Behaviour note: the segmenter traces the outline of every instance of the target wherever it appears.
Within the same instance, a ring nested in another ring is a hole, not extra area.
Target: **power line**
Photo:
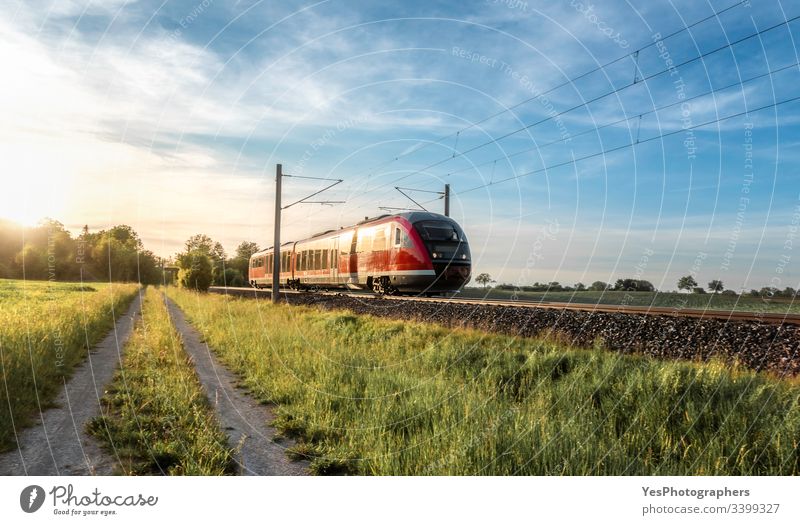
[[[570,160],[541,168],[496,181],[478,186],[456,193],[460,195],[484,188],[556,168],[561,167],[631,147],[680,133],[718,123],[727,120],[752,113],[775,107],[788,103],[800,100],[800,96],[798,96],[754,109],[745,111],[684,128],[661,134],[641,140],[637,142],[633,142]]]
[[[373,191],[401,181],[426,170],[491,144],[569,112],[592,103],[667,72],[699,60],[718,52],[732,47],[767,32],[800,19],[799,15],[736,40],[718,48],[708,51],[681,63],[641,78],[637,78],[632,82],[610,92],[519,129],[460,153],[456,153],[440,161],[375,187]],[[633,55],[637,52],[655,45],[658,41],[654,41],[622,57],[615,59],[549,89],[543,93],[525,100],[487,117],[436,141],[430,142],[397,156],[382,164],[365,171],[372,171],[417,152],[428,146],[440,143],[450,138],[458,136],[464,131],[514,109],[543,95],[551,92]],[[771,75],[798,65],[796,63],[719,88],[710,90],[702,94],[610,123],[581,132],[576,137],[618,124],[683,103]],[[533,173],[593,157],[674,134],[673,132],[641,140],[602,152],[597,153],[538,170]],[[663,41],[745,3],[744,1],[729,6],[668,35],[662,37],[659,41]],[[536,149],[534,147],[478,165],[480,166]],[[715,123],[739,115],[732,115],[727,117],[688,128],[692,129]],[[507,179],[492,181],[492,185],[497,184],[532,173],[527,173]],[[563,139],[545,143],[537,148],[542,148],[564,141]],[[489,185],[484,185],[457,193],[466,193]],[[478,166],[472,166],[452,173],[470,170]],[[757,111],[773,106],[767,106],[753,111]],[[365,204],[353,209],[363,208]]]
[[[513,135],[554,119],[581,107],[583,107],[624,90],[635,85],[642,83],[676,69],[736,45],[799,19],[799,15],[764,29],[705,53],[642,78],[636,82],[632,82],[621,87],[610,91],[568,109],[512,131],[466,150],[447,157],[408,174],[394,182],[398,182],[416,174],[422,173],[432,168],[487,146],[498,142]]]
[[[638,56],[639,52],[654,46],[657,42],[653,41],[631,52],[596,67],[579,75],[547,89],[543,92],[514,104],[498,112],[484,118],[437,140],[425,142],[419,147],[398,155],[380,164],[363,171],[356,173],[356,175],[376,171],[402,158],[409,156],[430,146],[441,143],[453,137],[457,137],[463,132],[513,110],[538,98],[549,94],[557,90],[630,57]],[[717,18],[722,14],[744,4],[750,0],[741,0],[702,19],[696,21],[661,38],[662,42],[705,22],[713,18]],[[640,82],[644,79],[635,80],[634,84]]]
[[[624,118],[571,135],[572,138],[578,137],[610,127],[654,113],[729,89],[741,86],[747,83],[767,77],[792,68],[800,66],[800,62],[796,62],[791,64],[718,88],[709,90],[703,93],[640,113]],[[528,148],[472,166],[449,172],[444,176],[448,176],[467,171],[514,157],[536,150],[540,150],[552,145],[562,143],[564,139],[557,139],[545,143]]]

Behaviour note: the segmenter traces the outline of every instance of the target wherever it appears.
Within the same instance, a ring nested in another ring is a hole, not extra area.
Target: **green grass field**
[[[122,368],[116,372],[113,382],[107,389],[103,400],[108,414],[95,418],[89,425],[89,431],[104,442],[122,462],[121,471],[125,474],[214,475],[233,473],[235,467],[225,434],[220,428],[182,344],[181,338],[172,326],[161,293],[155,289],[147,288],[142,315],[126,345]]]
[[[520,291],[515,294],[513,290],[504,290],[496,288],[484,288],[468,287],[456,296],[468,298],[510,299],[514,296],[521,301],[545,301],[584,304],[642,306],[647,307],[664,307],[682,309],[705,309],[786,314],[800,314],[800,301],[784,298],[764,299],[747,295],[737,296],[718,294],[696,294],[665,292],[583,291],[579,292],[532,292]]]
[[[104,284],[52,283],[45,281],[0,280],[0,373],[3,383],[0,389],[0,451],[15,447],[14,428],[19,429],[30,422],[39,409],[48,407],[75,366],[84,359],[89,348],[103,338],[113,326],[115,316],[123,315],[140,287],[135,284]]]
[[[328,312],[170,289],[170,293],[227,365],[242,376],[244,385],[258,398],[276,405],[278,429],[301,440],[294,453],[312,458],[312,472],[394,475],[448,474],[527,475],[685,475],[800,474],[800,383],[796,380],[778,380],[764,374],[731,369],[719,363],[667,362],[591,349],[570,348],[553,341],[520,339],[418,323],[389,321],[342,312]]]

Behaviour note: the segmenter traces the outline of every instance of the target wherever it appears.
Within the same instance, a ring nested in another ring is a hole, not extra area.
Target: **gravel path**
[[[184,347],[194,363],[200,381],[215,409],[222,427],[228,435],[230,444],[237,449],[236,459],[241,475],[300,475],[307,474],[308,461],[292,461],[285,455],[285,448],[294,444],[288,439],[279,444],[274,442],[275,430],[267,425],[275,418],[269,409],[237,388],[237,377],[225,367],[220,364],[200,335],[187,321],[183,313],[173,301],[167,299],[169,312],[174,326],[182,336]]]
[[[116,461],[102,450],[97,442],[85,432],[86,423],[101,412],[100,399],[121,359],[121,349],[131,333],[136,317],[141,315],[141,296],[137,295],[126,313],[117,319],[114,329],[90,352],[87,359],[75,369],[73,374],[55,401],[55,407],[47,409],[41,415],[39,423],[22,431],[18,436],[19,449],[0,454],[0,475],[111,475]]]

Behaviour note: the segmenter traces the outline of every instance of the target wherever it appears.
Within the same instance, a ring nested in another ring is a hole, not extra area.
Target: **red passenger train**
[[[408,293],[437,293],[457,291],[470,281],[471,257],[466,237],[458,224],[448,217],[430,212],[407,212],[368,219],[353,226],[324,232],[305,240],[282,244],[280,252],[281,261],[279,281],[281,285],[296,289],[333,288],[365,289],[385,294]],[[249,283],[256,288],[272,287],[273,248],[254,253],[250,258]]]

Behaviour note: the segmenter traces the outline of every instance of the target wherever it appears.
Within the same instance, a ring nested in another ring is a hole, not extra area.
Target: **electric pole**
[[[276,171],[275,211],[274,220],[273,266],[272,273],[272,302],[276,304],[279,300],[280,264],[281,255],[280,250],[281,205],[282,164],[277,164]]]
[[[294,177],[299,179],[318,180],[330,182],[332,180],[318,177],[300,176],[296,176],[282,173],[282,164],[276,164],[276,171],[275,212],[274,221],[273,266],[272,271],[272,302],[276,304],[279,300],[279,292],[281,263],[280,240],[281,214],[282,210],[293,206],[297,204],[320,204],[327,205],[341,203],[345,201],[309,201],[308,199],[321,193],[343,182],[343,179],[336,179],[326,187],[283,207],[281,202],[282,180],[283,177]],[[291,261],[287,261],[287,272],[290,269]]]
[[[444,215],[448,217],[450,216],[450,184],[445,184],[444,193]]]

